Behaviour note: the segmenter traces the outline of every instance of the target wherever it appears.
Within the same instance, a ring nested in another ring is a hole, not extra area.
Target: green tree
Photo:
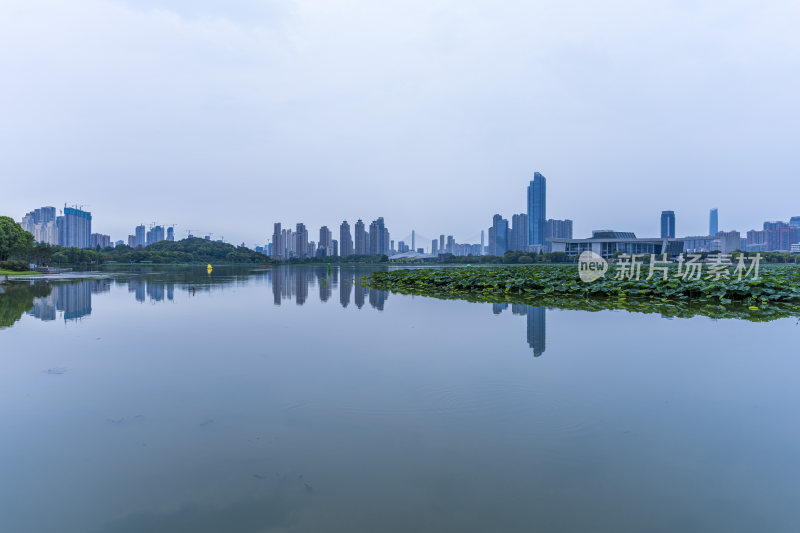
[[[29,250],[33,247],[34,240],[32,234],[22,229],[22,227],[11,218],[6,216],[0,216],[0,260],[8,260],[11,256],[22,255],[26,255]]]

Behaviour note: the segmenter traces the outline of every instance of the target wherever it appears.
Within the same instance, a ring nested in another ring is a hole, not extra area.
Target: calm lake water
[[[369,270],[357,268],[283,267],[265,271],[223,269],[114,274],[104,279],[10,284],[0,299],[0,532],[124,533],[403,532],[800,532],[800,327],[795,318],[762,323],[701,318],[668,320],[659,316],[607,311],[598,313],[438,300],[364,289],[354,282]]]

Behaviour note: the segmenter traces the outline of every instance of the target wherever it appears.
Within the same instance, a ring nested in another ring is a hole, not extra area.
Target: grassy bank
[[[434,269],[406,269],[374,273],[367,279],[371,287],[403,293],[472,301],[520,303],[553,307],[590,310],[613,309],[659,313],[669,316],[686,316],[701,315],[719,318],[745,318],[751,320],[769,320],[785,316],[800,316],[800,269],[792,266],[762,267],[759,280],[744,279],[686,280],[677,277],[673,268],[667,281],[658,276],[650,281],[644,268],[640,280],[616,280],[614,267],[600,280],[589,283],[580,280],[576,266],[544,266]]]
[[[41,273],[34,271],[16,271],[6,270],[0,269],[0,277],[9,276],[16,276],[23,275],[27,276],[32,275],[38,275]]]

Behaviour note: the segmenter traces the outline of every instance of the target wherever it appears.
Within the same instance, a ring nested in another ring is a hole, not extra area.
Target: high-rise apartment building
[[[509,228],[508,221],[498,214],[494,214],[492,227],[489,230],[489,254],[500,256],[504,254],[508,249],[508,238]]]
[[[528,245],[528,239],[527,235],[528,229],[527,213],[512,215],[512,224],[509,230],[509,250],[526,250]]]
[[[534,172],[534,178],[529,184],[527,192],[528,208],[527,219],[528,217],[528,245],[541,246],[546,246],[546,179],[540,172]]]
[[[662,211],[661,216],[661,238],[675,238],[675,215],[674,211]]]
[[[435,256],[438,255],[438,239],[433,239],[431,242],[431,254]]]
[[[26,214],[20,223],[21,227],[33,235],[34,241],[54,245],[58,244],[58,234],[56,208],[48,206],[39,208]]]
[[[91,222],[92,218],[91,213],[80,209],[65,207],[63,217],[57,217],[58,223],[59,244],[62,246],[82,248],[89,248],[91,245]]]
[[[308,257],[309,253],[308,234],[306,227],[303,223],[296,223],[295,240],[295,257],[302,258]]]
[[[281,223],[277,222],[279,223],[274,223],[273,229],[272,240],[272,251],[271,258],[278,260],[283,259],[284,245],[281,243],[282,235]]]
[[[353,241],[351,234],[350,227],[347,221],[345,219],[340,226],[340,256],[348,256],[354,254]]]
[[[174,233],[174,227],[171,226],[167,228],[167,235],[166,240],[172,242],[176,241],[175,240]]]
[[[136,243],[136,247],[144,247],[146,244],[146,229],[143,224],[136,227],[135,230]]]
[[[355,254],[360,255],[365,255],[369,253],[368,248],[368,240],[367,235],[365,230],[365,226],[364,222],[360,219],[358,219],[354,226],[355,232],[355,237],[354,241],[355,247]]]
[[[369,237],[369,244],[368,253],[371,255],[389,254],[389,233],[385,226],[383,217],[379,217],[370,224]]]
[[[146,232],[145,240],[147,245],[153,244],[165,240],[164,227],[156,225]]]
[[[445,247],[445,236],[442,234],[440,234],[439,239],[439,253],[444,253]]]
[[[323,255],[329,257],[334,255],[333,250],[333,242],[332,233],[327,226],[322,226],[320,230],[318,246],[319,255]]]

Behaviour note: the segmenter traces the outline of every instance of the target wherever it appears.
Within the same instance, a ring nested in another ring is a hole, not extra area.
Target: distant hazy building
[[[800,228],[800,216],[792,216],[789,222],[789,226],[791,227]]]
[[[675,238],[675,215],[674,211],[662,211],[661,216],[661,238]]]
[[[681,238],[684,244],[684,253],[692,253],[709,252],[718,250],[719,246],[719,243],[714,236],[689,236]]]
[[[431,242],[431,255],[435,255],[434,256],[438,255],[438,239],[433,239]]]
[[[346,220],[341,223],[340,228],[340,237],[339,241],[340,245],[340,256],[348,256],[354,254],[353,242],[350,227]]]
[[[746,242],[745,251],[767,251],[767,230],[749,230],[746,235]]]
[[[148,246],[155,243],[165,240],[165,236],[164,227],[157,225],[152,227],[146,233],[145,241]]]
[[[439,245],[438,247],[439,253],[444,253],[445,247],[445,238],[444,234],[440,234],[439,239]]]
[[[719,232],[718,215],[718,208],[711,208],[709,216],[709,235],[714,236]]]
[[[528,222],[528,245],[541,246],[546,246],[546,179],[540,172],[534,172],[534,178],[530,183],[527,190],[528,210],[527,214]]]
[[[719,242],[719,251],[724,254],[729,254],[734,251],[739,250],[741,237],[739,231],[731,231],[729,232],[717,232],[715,237]]]
[[[174,227],[171,226],[167,228],[167,235],[166,240],[172,242],[176,241],[175,240],[174,233]]]
[[[565,238],[569,239],[573,238],[573,221],[569,219],[560,220],[558,219],[548,219],[546,223],[546,238]]]
[[[96,233],[92,233],[90,237],[90,244],[91,248],[95,249],[99,246],[101,249],[105,248],[110,247],[111,243],[110,235],[100,234]]]

